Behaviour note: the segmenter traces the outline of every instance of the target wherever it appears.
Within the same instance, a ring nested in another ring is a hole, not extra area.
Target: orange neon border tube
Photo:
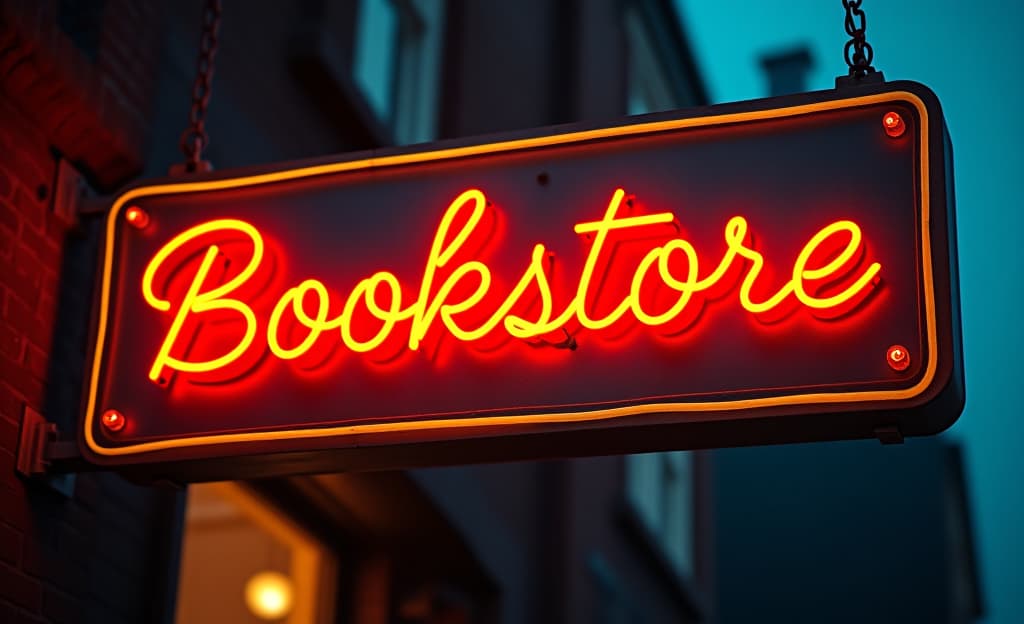
[[[934,278],[932,268],[932,244],[930,232],[929,114],[921,97],[905,90],[884,93],[798,105],[784,108],[750,111],[643,123],[424,152],[375,157],[362,160],[308,166],[230,179],[169,183],[131,189],[118,198],[107,216],[97,331],[87,387],[84,439],[89,451],[100,457],[114,458],[197,446],[277,440],[351,436],[406,431],[439,431],[470,427],[535,424],[562,424],[616,419],[638,414],[716,412],[764,407],[913,400],[927,390],[934,380],[938,366],[938,345]],[[920,246],[926,328],[927,357],[921,379],[906,389],[841,392],[815,392],[726,401],[657,403],[569,412],[499,415],[361,424],[321,428],[300,428],[288,430],[244,432],[149,441],[116,446],[105,446],[94,436],[99,382],[111,314],[110,299],[114,251],[120,213],[129,202],[145,196],[175,194],[254,186],[333,173],[363,171],[378,168],[561,145],[606,138],[626,137],[673,130],[792,117],[831,110],[846,109],[889,102],[903,102],[916,108],[920,118],[919,144]]]

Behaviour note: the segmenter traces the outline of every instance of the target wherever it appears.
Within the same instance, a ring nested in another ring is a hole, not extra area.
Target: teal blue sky
[[[1021,562],[1024,558],[1024,451],[1024,414],[1019,406],[1024,385],[1021,264],[1024,260],[1021,237],[1024,220],[1021,198],[1024,83],[1020,66],[1024,4],[1007,0],[864,0],[868,40],[875,49],[875,65],[889,80],[908,79],[928,85],[942,101],[954,148],[968,406],[961,418],[946,435],[963,442],[965,451],[988,624],[1024,623],[1024,594],[1021,590]],[[845,73],[843,11],[841,0],[788,0],[784,2],[756,2],[752,0],[675,0],[714,103],[766,96],[767,85],[758,62],[760,55],[806,43],[815,60],[808,87],[813,90],[831,88],[836,75]]]

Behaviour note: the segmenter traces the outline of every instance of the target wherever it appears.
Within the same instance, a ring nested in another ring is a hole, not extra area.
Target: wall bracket
[[[57,425],[49,421],[41,414],[30,407],[26,407],[23,416],[16,459],[16,471],[26,478],[47,478],[50,486],[62,492],[68,487],[73,488],[73,473],[89,470],[89,466],[82,456],[75,441],[60,438]]]

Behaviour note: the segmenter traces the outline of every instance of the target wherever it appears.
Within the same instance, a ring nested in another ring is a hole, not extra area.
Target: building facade
[[[0,298],[0,620],[16,622],[247,622],[279,596],[255,581],[260,571],[276,573],[290,589],[290,608],[265,617],[287,622],[684,622],[710,619],[713,602],[708,477],[703,454],[671,453],[371,473],[298,476],[209,485],[132,483],[131,476],[81,470],[66,478],[25,477],[17,471],[25,422],[40,416],[55,424],[64,440],[73,437],[77,422],[104,196],[137,179],[162,175],[183,160],[178,141],[186,127],[203,13],[201,3],[6,0],[0,7]],[[705,104],[707,99],[678,19],[669,0],[591,0],[485,3],[468,0],[252,1],[225,1],[206,128],[211,139],[204,156],[220,169],[580,121],[600,122],[631,114]]]

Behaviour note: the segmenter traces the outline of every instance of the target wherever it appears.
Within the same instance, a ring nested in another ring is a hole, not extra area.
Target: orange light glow
[[[126,417],[120,412],[113,409],[108,409],[101,415],[101,422],[106,429],[115,433],[124,429],[126,425]]]
[[[903,371],[910,367],[910,355],[906,348],[901,345],[893,345],[888,349],[886,358],[889,365],[894,371]]]
[[[895,112],[888,112],[883,117],[883,125],[887,134],[891,137],[896,138],[902,135],[906,131],[906,126],[901,116]]]
[[[125,212],[125,218],[127,222],[137,229],[145,229],[150,224],[150,216],[146,211],[136,206],[130,206]]]
[[[259,618],[267,620],[280,620],[287,616],[294,606],[294,591],[293,584],[289,578],[279,572],[265,571],[255,575],[248,580],[245,587],[245,602],[250,611]]]
[[[619,216],[626,191],[615,189],[601,220],[577,222],[573,231],[591,238],[591,245],[569,301],[558,305],[544,266],[552,257],[543,244],[536,243],[515,285],[507,292],[494,293],[493,269],[465,248],[490,209],[483,191],[469,188],[450,203],[437,226],[416,293],[403,292],[398,276],[381,270],[358,282],[341,305],[322,281],[308,277],[280,295],[266,320],[259,319],[251,304],[237,292],[263,263],[265,243],[257,228],[240,220],[221,219],[205,222],[174,237],[157,252],[144,270],[142,297],[153,309],[174,315],[149,372],[150,380],[160,380],[164,369],[199,374],[224,368],[248,353],[262,332],[263,345],[280,360],[292,360],[305,355],[325,332],[337,332],[336,338],[351,352],[366,353],[379,349],[397,331],[403,332],[406,349],[417,352],[434,327],[464,344],[477,342],[500,329],[509,337],[523,339],[560,336],[575,327],[598,332],[629,316],[649,327],[667,326],[699,305],[695,298],[716,290],[739,265],[742,274],[737,300],[748,313],[761,316],[785,305],[806,308],[813,312],[836,310],[861,299],[877,286],[881,265],[876,262],[864,266],[852,260],[866,255],[860,226],[849,220],[836,220],[814,233],[797,256],[786,281],[765,299],[754,296],[766,259],[751,246],[747,219],[734,215],[724,227],[726,251],[713,270],[702,275],[702,261],[691,242],[679,237],[649,248],[632,272],[629,287],[606,313],[595,314],[592,299],[610,260],[602,252],[612,235],[628,236],[647,226],[675,223],[672,212]],[[191,317],[218,310],[243,322],[245,332],[226,352],[207,360],[193,361],[172,356],[183,326]],[[209,241],[184,295],[176,303],[156,294],[156,275],[176,272],[186,257],[196,257],[194,243],[201,237]],[[217,236],[236,238],[241,235],[252,252],[240,271],[219,284],[209,274],[219,251]],[[653,280],[672,294],[668,308],[656,310],[643,295],[645,282]],[[523,308],[528,290],[540,299],[527,318],[512,312]],[[354,331],[356,314],[374,319],[375,332]],[[285,317],[302,326],[298,335],[281,328]],[[500,302],[494,310],[481,302],[495,297]],[[466,321],[470,312],[485,310],[474,322]],[[685,260],[685,271],[681,271],[672,256]],[[828,283],[826,295],[816,285]]]

